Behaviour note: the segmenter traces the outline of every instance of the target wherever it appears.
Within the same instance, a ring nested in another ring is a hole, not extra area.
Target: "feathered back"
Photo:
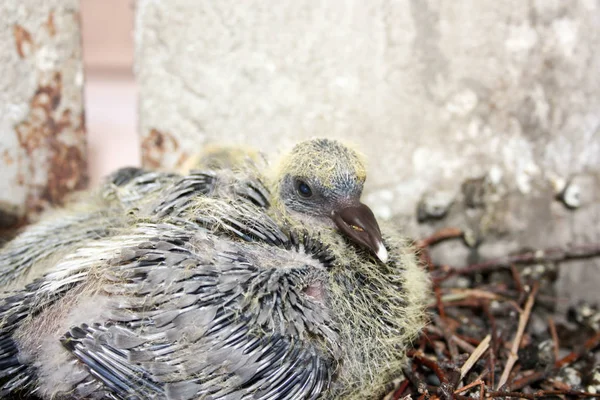
[[[121,205],[112,228],[78,242],[68,233],[71,228],[79,234],[82,226],[107,226],[95,220],[93,212],[84,213],[86,223],[76,224],[65,218],[34,227],[19,240],[28,245],[15,248],[6,258],[8,270],[30,268],[42,259],[48,260],[44,275],[0,302],[0,395],[35,393],[43,398],[180,399],[378,399],[389,381],[398,375],[405,360],[403,351],[425,322],[424,308],[428,298],[428,280],[409,244],[388,231],[383,236],[390,260],[382,264],[372,253],[359,247],[329,225],[307,224],[269,205],[280,200],[264,186],[261,173],[224,169],[215,171],[197,171],[184,175],[130,171],[114,177],[101,195],[104,200]],[[357,153],[331,140],[317,140],[300,146],[278,173],[299,174],[305,171],[335,186],[345,177],[362,185],[365,178],[364,165]],[[36,239],[61,249],[60,257],[51,258],[34,253]],[[329,159],[305,160],[316,152],[329,154]],[[57,241],[52,242],[52,230],[58,227]]]

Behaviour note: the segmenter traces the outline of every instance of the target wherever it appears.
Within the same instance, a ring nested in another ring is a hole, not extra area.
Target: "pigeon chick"
[[[129,167],[120,169],[108,177],[101,187],[94,191],[74,193],[64,207],[46,211],[39,222],[26,227],[21,233],[0,250],[0,284],[5,292],[26,285],[42,275],[60,259],[88,241],[92,241],[108,236],[127,225],[127,213],[143,199],[155,193],[175,178],[174,174],[147,171],[140,168]]]
[[[133,211],[147,203],[152,203],[163,194],[165,188],[173,187],[173,195],[177,195],[180,199],[172,199],[172,205],[180,205],[181,197],[186,200],[193,196],[232,197],[244,201],[248,199],[262,207],[268,206],[267,193],[259,179],[260,175],[257,168],[250,164],[250,159],[242,156],[240,148],[233,152],[223,149],[218,151],[213,147],[202,153],[203,157],[196,158],[194,167],[203,167],[203,170],[196,170],[183,177],[179,174],[146,170],[141,168],[129,167],[122,168],[110,175],[98,189],[88,192],[79,193],[64,207],[47,211],[39,223],[26,227],[19,235],[0,250],[0,284],[5,292],[26,285],[42,275],[53,266],[56,261],[86,243],[111,236],[126,228],[130,222],[129,216]],[[239,162],[236,168],[233,161]]]
[[[181,188],[186,176],[140,202],[127,226],[111,236],[83,244],[61,259],[42,277],[0,303],[0,396],[34,394],[45,399],[339,399],[380,399],[387,383],[400,373],[407,345],[425,323],[424,309],[429,293],[428,280],[408,242],[390,232],[381,232],[371,211],[359,201],[366,175],[364,165],[357,153],[335,141],[320,139],[299,144],[283,161],[270,183],[272,206],[256,203],[255,194],[246,197],[197,195]]]

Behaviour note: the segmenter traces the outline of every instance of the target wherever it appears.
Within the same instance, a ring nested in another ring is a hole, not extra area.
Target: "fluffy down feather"
[[[378,399],[384,392],[386,384],[400,373],[404,350],[425,322],[424,309],[429,293],[427,276],[417,263],[413,250],[407,242],[384,228],[382,236],[390,258],[384,265],[369,251],[358,247],[329,224],[287,212],[285,208],[268,206],[284,202],[267,190],[259,176],[225,169],[182,176],[161,175],[155,190],[141,192],[136,187],[150,171],[112,182],[111,192],[122,210],[114,214],[99,206],[104,215],[116,215],[116,221],[99,224],[110,232],[72,243],[65,239],[61,256],[31,257],[35,262],[14,262],[2,251],[10,271],[45,260],[44,274],[4,298],[0,304],[0,396],[36,394],[42,398],[185,399]],[[345,148],[332,174],[363,182],[360,158]],[[313,179],[324,179],[336,187],[336,178],[317,170]],[[318,146],[325,146],[327,156],[336,155],[326,141]],[[20,251],[25,256],[33,250],[31,246]],[[76,218],[70,209],[64,215]],[[284,168],[279,174],[294,173]],[[277,177],[270,184],[277,188]]]

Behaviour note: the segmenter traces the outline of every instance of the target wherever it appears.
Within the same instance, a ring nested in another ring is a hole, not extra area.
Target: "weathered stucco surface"
[[[246,143],[272,154],[303,138],[315,136],[339,137],[356,143],[370,161],[366,199],[380,218],[392,219],[408,233],[423,236],[444,225],[470,229],[482,245],[471,248],[457,242],[441,246],[435,255],[456,264],[524,249],[600,242],[600,2],[596,0],[482,1],[360,0],[317,2],[302,0],[250,2],[233,1],[201,2],[194,0],[138,0],[136,29],[137,75],[140,86],[140,124],[145,165],[176,166],[203,144],[211,142]],[[562,294],[598,299],[600,267],[580,262],[564,264]],[[422,198],[422,217],[426,219],[451,204],[447,217],[431,222],[417,223],[417,205]],[[554,198],[568,185],[567,198],[572,210]]]
[[[0,83],[0,230],[25,221],[26,217],[40,210],[48,204],[57,203],[70,191],[85,186],[86,177],[84,117],[82,93],[83,81],[79,27],[79,2],[75,0],[5,0],[0,3],[0,63],[2,69]]]

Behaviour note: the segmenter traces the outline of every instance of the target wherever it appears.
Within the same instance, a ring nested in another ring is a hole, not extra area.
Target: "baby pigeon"
[[[160,189],[171,176],[167,174],[150,172],[137,168],[123,168],[109,177],[99,190],[89,193],[77,193],[65,208],[50,210],[46,212],[40,222],[29,226],[19,235],[0,250],[0,283],[4,290],[21,286],[32,281],[54,265],[58,259],[68,254],[86,241],[98,239],[110,235],[112,231],[126,224],[125,213],[142,198]]]
[[[298,144],[282,162],[267,187],[258,188],[261,180],[254,176],[250,190],[242,181],[230,181],[229,191],[238,195],[194,193],[193,174],[163,185],[158,195],[142,196],[128,212],[128,221],[105,237],[81,243],[53,262],[46,274],[0,301],[0,396],[34,395],[44,399],[339,399],[380,399],[388,382],[400,373],[406,347],[425,322],[424,308],[429,294],[428,280],[407,241],[387,231],[382,234],[371,211],[359,201],[366,176],[364,164],[356,152],[333,140],[317,139]]]
[[[5,290],[22,286],[41,276],[60,258],[68,254],[85,242],[107,237],[119,232],[130,223],[128,215],[139,206],[160,196],[165,188],[174,185],[186,196],[222,196],[246,199],[251,197],[254,203],[263,207],[268,205],[267,192],[263,190],[262,183],[255,182],[260,174],[247,157],[242,157],[239,149],[222,148],[217,152],[213,146],[200,153],[193,166],[206,168],[192,172],[185,177],[178,174],[146,170],[132,167],[123,168],[110,175],[97,191],[78,193],[66,207],[47,211],[39,223],[29,226],[17,237],[0,250],[0,284]]]

